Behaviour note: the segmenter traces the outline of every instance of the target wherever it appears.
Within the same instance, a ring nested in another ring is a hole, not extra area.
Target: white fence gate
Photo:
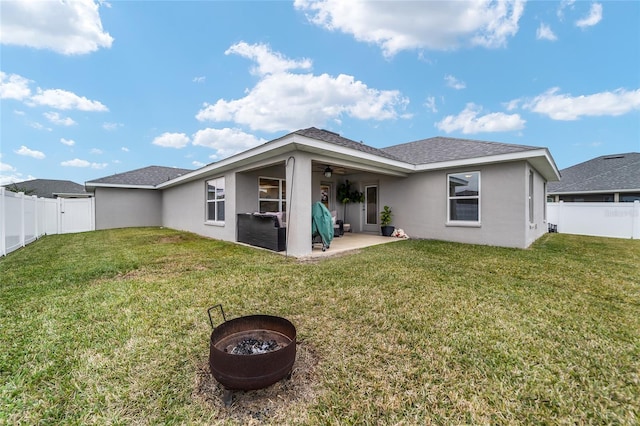
[[[557,225],[557,231],[562,233],[621,238],[640,239],[640,202],[636,201],[632,203],[609,203],[571,202],[547,203],[547,215],[548,223]]]
[[[0,256],[4,256],[9,253],[34,241],[43,235],[82,232],[95,230],[95,205],[94,198],[65,199],[61,198],[56,199],[40,198],[12,192],[0,187]]]

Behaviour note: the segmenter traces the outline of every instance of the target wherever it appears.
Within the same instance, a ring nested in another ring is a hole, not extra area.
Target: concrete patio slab
[[[333,239],[329,248],[323,252],[320,244],[314,244],[311,255],[304,257],[307,258],[317,258],[326,257],[338,254],[342,254],[370,246],[395,242],[404,240],[403,239],[394,237],[384,237],[379,235],[363,233],[357,233],[347,232],[342,236]]]

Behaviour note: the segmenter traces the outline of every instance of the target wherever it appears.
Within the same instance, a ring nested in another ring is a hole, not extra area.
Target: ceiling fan
[[[334,174],[341,174],[339,175],[345,174],[345,169],[343,168],[338,168],[327,165],[319,165],[318,168],[318,172],[319,172],[323,173],[324,177],[329,178]]]

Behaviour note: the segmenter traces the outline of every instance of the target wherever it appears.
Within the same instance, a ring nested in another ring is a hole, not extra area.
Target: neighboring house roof
[[[633,152],[629,153],[602,156],[561,170],[562,179],[558,182],[550,182],[547,189],[550,194],[611,191],[615,192],[626,191],[640,191],[640,153]]]
[[[50,198],[55,198],[59,196],[67,196],[80,195],[85,196],[89,195],[85,190],[83,185],[67,180],[35,179],[26,181],[4,185],[5,188],[13,188],[22,191],[28,192],[28,195],[35,195],[39,197]]]
[[[465,139],[443,137],[435,137],[392,146],[382,149],[395,157],[412,164],[428,164],[440,162],[474,158],[514,153],[541,149],[538,147]]]
[[[102,186],[103,183],[109,186],[145,187],[154,187],[160,184],[176,178],[193,171],[189,169],[185,169],[159,166],[150,166],[142,168],[101,178],[86,182],[86,187]]]

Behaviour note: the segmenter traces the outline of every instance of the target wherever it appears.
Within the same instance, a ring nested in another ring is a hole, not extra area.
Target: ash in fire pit
[[[268,341],[261,340],[251,337],[247,337],[242,340],[231,350],[231,354],[238,355],[248,355],[261,354],[277,350],[281,346],[274,340],[266,340]]]

